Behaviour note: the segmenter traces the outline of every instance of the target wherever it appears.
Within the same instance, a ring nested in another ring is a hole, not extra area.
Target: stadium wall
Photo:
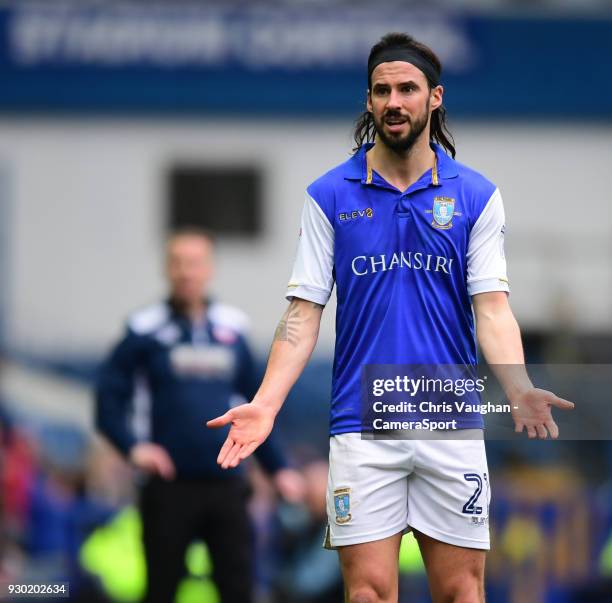
[[[10,347],[42,354],[98,353],[116,337],[128,310],[155,300],[164,293],[161,259],[169,167],[179,162],[224,165],[252,164],[261,168],[264,176],[264,231],[258,239],[220,239],[218,250],[218,272],[214,289],[224,301],[243,307],[253,319],[254,342],[263,352],[285,304],[283,297],[296,246],[303,190],[310,181],[349,155],[351,121],[284,120],[193,120],[139,121],[124,119],[54,119],[0,120],[0,167],[10,182],[10,195],[2,199],[10,225],[8,274],[3,275],[6,337]],[[564,326],[583,331],[612,331],[612,270],[612,205],[605,179],[612,163],[612,125],[608,124],[513,122],[460,122],[455,128],[460,160],[485,173],[500,186],[505,200],[508,226],[506,251],[509,261],[513,308],[524,328],[555,329]],[[328,353],[333,343],[333,312],[327,312],[318,351]]]

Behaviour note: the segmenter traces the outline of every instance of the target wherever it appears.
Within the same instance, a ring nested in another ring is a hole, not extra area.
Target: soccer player
[[[558,437],[550,407],[570,408],[574,405],[532,385],[526,372],[519,328],[510,309],[503,244],[505,218],[500,192],[487,178],[454,160],[455,148],[446,126],[440,62],[431,49],[405,34],[387,34],[372,48],[368,62],[367,110],[358,121],[355,133],[357,149],[350,159],[316,180],[307,190],[297,256],[287,294],[290,304],[276,331],[264,380],[251,404],[240,406],[209,422],[212,428],[231,423],[231,429],[217,459],[223,468],[235,467],[264,441],[285,398],[307,362],[316,343],[321,315],[335,282],[337,290],[336,342],[332,391],[327,545],[339,551],[347,598],[351,603],[397,602],[398,554],[402,532],[413,529],[423,556],[434,602],[483,602],[485,551],[489,548],[488,509],[490,490],[480,414],[470,413],[455,416],[464,438],[383,440],[361,438],[360,382],[364,365],[415,363],[475,365],[477,361],[475,331],[487,362],[498,367],[497,374],[512,405],[516,432],[526,429],[530,438]]]

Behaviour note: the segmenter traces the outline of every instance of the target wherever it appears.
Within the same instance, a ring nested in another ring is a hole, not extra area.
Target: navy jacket
[[[178,478],[213,478],[236,477],[242,469],[221,470],[215,460],[230,428],[215,430],[206,428],[205,421],[225,413],[232,405],[252,399],[258,385],[258,375],[244,335],[247,318],[240,310],[213,302],[208,307],[205,322],[194,326],[188,318],[180,314],[172,302],[163,302],[134,313],[128,321],[126,332],[100,370],[96,391],[96,424],[100,431],[125,455],[138,440],[134,428],[133,403],[136,383],[143,383],[150,399],[150,433],[147,439],[164,447],[175,463]],[[274,442],[269,439],[255,453],[266,470],[272,473],[283,467],[285,462]]]

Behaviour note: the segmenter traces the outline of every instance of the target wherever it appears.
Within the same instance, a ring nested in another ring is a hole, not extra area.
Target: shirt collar
[[[432,172],[432,184],[436,185],[440,183],[434,180],[445,179],[451,179],[458,176],[457,166],[455,160],[446,153],[441,145],[432,142],[431,146],[436,155],[436,173]]]
[[[372,173],[366,161],[366,152],[373,147],[375,143],[365,143],[359,149],[346,163],[344,175],[345,179],[352,180],[360,180],[365,184],[370,184],[372,180]],[[435,153],[436,157],[434,167],[431,174],[432,178],[431,182],[435,187],[440,185],[439,179],[448,179],[457,177],[458,173],[456,163],[444,150],[439,144],[432,143],[431,146]]]
[[[170,296],[166,299],[166,303],[169,307],[172,318],[177,319],[181,319],[190,322],[188,317],[185,313],[180,303],[179,303],[174,299]],[[213,302],[210,297],[204,297],[203,300],[205,309],[203,317],[204,321],[208,321],[207,317],[209,312],[210,307]]]
[[[344,178],[350,180],[361,180],[365,183],[367,176],[367,169],[366,152],[375,145],[372,143],[365,143],[358,149],[350,159],[345,162],[345,169]]]

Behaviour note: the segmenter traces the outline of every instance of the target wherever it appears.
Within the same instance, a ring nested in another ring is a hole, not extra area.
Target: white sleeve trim
[[[506,263],[504,251],[505,216],[502,199],[499,189],[495,189],[476,222],[471,230],[467,254],[467,285],[469,295],[493,291],[502,291],[509,292]]]
[[[250,320],[246,314],[241,310],[235,307],[218,302],[213,302],[208,311],[208,318],[215,325],[230,329],[243,335],[248,333],[250,326]]]
[[[144,335],[151,334],[165,324],[168,320],[170,316],[168,304],[161,302],[140,309],[132,313],[128,319],[128,326],[136,335]]]
[[[302,286],[292,286],[287,288],[286,298],[290,301],[295,298],[298,298],[313,302],[322,305],[326,305],[330,297],[330,293],[326,291],[304,285]]]
[[[334,230],[326,215],[310,195],[306,193],[306,198],[302,214],[300,239],[292,274],[286,293],[286,298],[291,301],[295,297],[309,300],[324,305],[328,302],[334,283],[333,273],[334,259]]]
[[[490,279],[483,279],[473,283],[468,287],[470,296],[482,293],[501,291],[509,293],[509,282],[494,278]]]

